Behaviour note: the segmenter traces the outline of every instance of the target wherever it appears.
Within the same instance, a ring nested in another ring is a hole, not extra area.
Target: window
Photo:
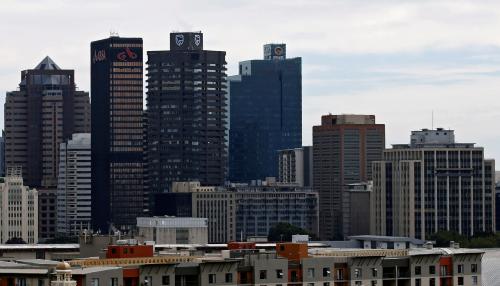
[[[216,274],[209,274],[208,276],[209,284],[215,284],[216,282]]]
[[[377,285],[377,281],[376,280],[372,280],[371,283],[372,286],[373,286]]]
[[[26,278],[18,278],[17,281],[17,283],[18,281],[17,286],[26,286]]]
[[[459,264],[458,266],[457,264],[457,273],[463,273],[464,271],[464,266],[463,264]]]
[[[419,278],[415,279],[415,286],[421,286],[421,280],[422,279]]]
[[[280,278],[279,279],[283,278],[283,270],[281,269],[277,269],[276,272],[276,278]]]
[[[464,278],[462,277],[458,277],[458,285],[464,285]]]
[[[113,276],[110,280],[111,283],[109,284],[112,286],[118,286],[118,278],[114,277]]]
[[[330,282],[325,282],[324,281],[323,286],[330,286]]]
[[[446,276],[448,275],[448,271],[446,270],[448,270],[446,265],[442,265],[440,268],[441,277],[442,276]]]
[[[478,285],[478,277],[476,276],[472,276],[472,285]]]
[[[436,286],[435,283],[435,278],[430,278],[429,281],[429,286]]]
[[[325,267],[324,269],[323,267],[323,277],[329,277],[331,272],[329,267]]]
[[[99,278],[92,278],[91,283],[92,286],[99,286]]]
[[[267,279],[267,271],[265,270],[260,270],[259,275],[260,279]]]
[[[429,274],[435,274],[436,268],[435,270],[435,266],[429,266]]]
[[[362,286],[362,281],[355,281],[355,286]]]
[[[377,277],[378,276],[378,272],[377,268],[372,268],[372,277]]]
[[[144,279],[144,285],[147,286],[151,286],[152,284],[152,276],[146,276]]]
[[[166,276],[162,276],[162,285],[170,285],[170,278],[167,274]]]
[[[361,278],[361,270],[360,268],[356,268],[354,271],[354,278]]]
[[[225,276],[225,281],[226,283],[230,283],[233,282],[233,274],[231,273],[226,273]]]
[[[314,283],[308,283],[307,286],[314,286]]]
[[[315,274],[315,269],[313,268],[308,268],[308,272],[307,270],[308,276],[310,278],[314,278]]]
[[[473,273],[477,273],[477,264],[471,264],[471,272]]]
[[[415,266],[415,275],[421,275],[421,266]]]

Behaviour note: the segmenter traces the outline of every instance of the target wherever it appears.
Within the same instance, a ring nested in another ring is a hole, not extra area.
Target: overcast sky
[[[420,0],[416,1],[332,0],[256,0],[250,1],[228,0],[163,0],[159,1],[99,0],[0,0],[0,86],[1,102],[5,101],[5,92],[18,88],[21,70],[32,68],[48,54],[61,68],[75,69],[77,86],[82,90],[90,90],[90,41],[109,37],[110,31],[117,31],[121,36],[143,37],[145,50],[164,50],[169,48],[169,33],[173,31],[203,31],[205,49],[227,51],[228,75],[236,74],[238,61],[262,58],[262,44],[272,42],[286,42],[288,57],[303,57],[303,145],[311,144],[311,126],[319,124],[322,114],[354,113],[375,114],[378,122],[386,125],[386,144],[408,143],[411,130],[431,127],[431,115],[434,110],[434,127],[455,128],[457,141],[477,143],[485,148],[487,157],[500,159],[500,132],[496,126],[500,121],[500,1]],[[3,110],[0,119],[3,123]]]

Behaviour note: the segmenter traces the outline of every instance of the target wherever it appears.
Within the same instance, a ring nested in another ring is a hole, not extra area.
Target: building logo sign
[[[117,54],[117,59],[120,61],[124,61],[133,60],[137,59],[138,55],[129,49],[131,48],[126,47],[123,51]]]
[[[95,64],[96,62],[100,62],[106,60],[106,51],[104,50],[98,50],[100,51],[94,50],[94,54],[92,58],[92,63]]]
[[[201,42],[201,35],[197,34],[196,34],[194,36],[194,42],[196,46],[199,46]]]
[[[276,46],[274,50],[275,54],[275,55],[280,56],[283,54],[283,48],[279,46],[277,46],[277,48]]]
[[[175,41],[177,45],[178,47],[179,45],[179,47],[183,45],[184,41],[184,35],[182,34],[178,34],[176,35],[175,36]]]

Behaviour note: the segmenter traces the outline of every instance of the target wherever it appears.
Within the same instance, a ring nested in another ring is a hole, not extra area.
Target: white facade
[[[312,146],[304,146],[300,148],[286,149],[278,151],[279,169],[279,182],[281,183],[294,184],[301,187],[308,187],[312,186],[313,169],[312,166],[313,162],[312,153]]]
[[[204,244],[208,243],[208,218],[181,217],[137,217],[137,225],[140,237],[141,237],[146,241],[154,241],[158,244]]]
[[[19,168],[9,168],[7,171],[7,176],[1,179],[0,186],[0,218],[1,222],[0,227],[0,243],[4,243],[11,238],[21,238],[28,243],[38,243],[38,194],[36,190],[23,185],[22,170],[19,166]]]
[[[86,133],[73,134],[71,140],[60,145],[58,184],[57,201],[57,233],[73,236],[77,236],[82,229],[87,229],[91,220],[91,139],[90,134]]]

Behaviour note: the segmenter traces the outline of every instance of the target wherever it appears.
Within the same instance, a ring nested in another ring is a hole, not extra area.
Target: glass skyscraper
[[[301,58],[286,59],[286,44],[266,44],[264,48],[264,59],[239,62],[239,75],[229,77],[229,102],[230,110],[229,143],[229,179],[233,182],[248,182],[252,180],[266,179],[264,177],[278,177],[278,150],[301,147],[302,143],[302,93]]]

